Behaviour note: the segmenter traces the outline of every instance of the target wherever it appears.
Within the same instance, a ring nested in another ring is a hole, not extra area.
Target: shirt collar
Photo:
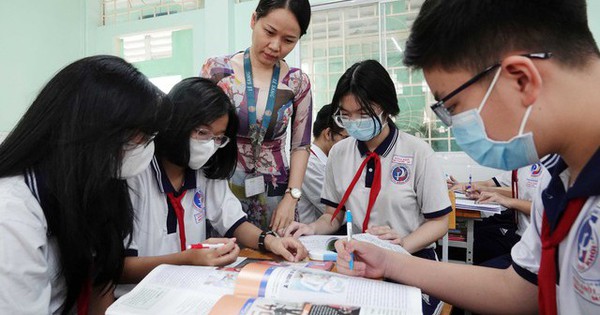
[[[552,171],[552,178],[548,186],[542,193],[542,199],[545,210],[544,210],[552,230],[556,227],[569,201],[576,198],[600,195],[600,149],[598,149],[584,167],[574,183],[574,185],[567,190],[565,188],[566,186],[560,176],[567,170],[567,165],[561,157]]]
[[[313,143],[314,144],[310,146],[311,154],[314,153],[313,156],[314,154],[317,158],[319,160],[323,162],[327,162],[328,157],[327,156],[317,145]]]
[[[395,143],[398,136],[398,132],[396,127],[392,122],[388,121],[387,126],[389,127],[390,131],[388,135],[378,147],[373,151],[380,156],[386,157],[389,153],[393,147]],[[361,156],[365,156],[369,151],[365,142],[358,140],[357,146]]]
[[[162,165],[158,160],[155,155],[151,163],[151,166],[154,172],[156,180],[161,192],[166,193],[176,193],[179,191],[174,188],[168,178],[167,174]],[[183,191],[197,188],[196,179],[196,172],[188,167],[186,167],[184,177],[184,183],[180,190]]]

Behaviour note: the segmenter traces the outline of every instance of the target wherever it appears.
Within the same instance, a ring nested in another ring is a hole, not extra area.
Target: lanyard
[[[255,168],[260,152],[264,137],[269,126],[275,103],[277,88],[279,79],[280,69],[279,61],[276,63],[274,67],[269,89],[266,107],[262,118],[261,125],[257,125],[257,120],[256,113],[257,107],[252,74],[252,69],[249,51],[249,47],[244,53],[244,68],[248,114],[248,120],[253,149]]]
[[[578,216],[587,198],[579,198],[568,201],[567,207],[554,231],[551,231],[550,226],[545,211],[543,217],[541,238],[542,242],[542,253],[538,278],[538,284],[539,288],[538,297],[539,308],[540,314],[549,314],[553,315],[557,314],[556,293],[557,267],[557,263],[556,256],[560,242],[567,236],[571,227]]]
[[[368,152],[367,156],[360,166],[354,177],[352,181],[346,190],[341,201],[332,216],[331,222],[335,218],[348,199],[350,194],[355,186],[369,160],[373,159],[375,163],[375,171],[371,188],[369,195],[369,200],[366,214],[365,218],[363,222],[362,230],[363,234],[368,229],[368,225],[372,208],[381,188],[381,180],[380,159],[378,154],[373,152]]]
[[[184,215],[185,211],[182,205],[181,206],[181,201],[185,195],[187,191],[185,191],[179,196],[176,198],[172,192],[167,193],[168,199],[174,209],[177,219],[179,230],[180,241],[181,251],[186,250],[186,238],[184,220]]]

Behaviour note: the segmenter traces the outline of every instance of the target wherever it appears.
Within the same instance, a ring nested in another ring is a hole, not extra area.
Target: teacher
[[[283,60],[294,48],[302,35],[306,33],[310,20],[311,10],[308,0],[260,0],[251,18],[252,44],[248,49],[230,55],[209,58],[203,66],[201,75],[214,81],[224,90],[236,108],[240,123],[237,136],[238,154],[237,168],[230,180],[231,189],[240,200],[249,220],[264,230],[283,232],[288,225],[297,218],[296,206],[301,194],[302,183],[307,164],[311,139],[312,107],[311,85],[307,75],[297,68],[292,68]],[[288,124],[291,124],[291,156],[289,164],[285,150]]]

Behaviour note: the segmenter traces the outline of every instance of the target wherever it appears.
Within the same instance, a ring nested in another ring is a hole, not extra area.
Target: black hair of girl
[[[169,127],[156,137],[156,154],[161,158],[165,158],[176,165],[187,167],[190,157],[189,140],[193,130],[202,125],[207,126],[224,115],[228,115],[228,122],[225,133],[230,140],[226,146],[217,150],[202,168],[206,177],[212,179],[226,179],[232,176],[237,163],[237,144],[236,140],[239,123],[236,111],[229,98],[215,83],[205,78],[192,77],[183,80],[172,88],[168,95],[174,105],[173,116]]]
[[[91,277],[93,285],[107,288],[117,282],[122,273],[124,253],[124,239],[131,234],[133,226],[133,213],[126,181],[118,179],[124,146],[141,132],[147,136],[157,132],[170,116],[171,107],[166,96],[133,66],[120,58],[112,56],[94,56],[79,60],[67,66],[55,75],[42,90],[12,131],[0,146],[0,177],[22,175],[28,170],[34,170],[38,181],[41,205],[48,225],[48,237],[56,239],[60,254],[61,272],[66,282],[67,292],[63,314],[68,313],[76,301],[84,284]]]
[[[395,86],[388,72],[378,61],[372,60],[365,60],[354,64],[342,75],[338,82],[333,96],[332,103],[337,109],[341,109],[341,101],[344,96],[349,95],[353,95],[360,106],[362,111],[366,112],[369,116],[380,124],[382,123],[373,108],[375,104],[380,106],[384,113],[384,118],[388,115],[395,116],[400,113]],[[390,119],[388,123],[394,123]]]
[[[256,20],[257,20],[269,14],[273,10],[281,8],[289,10],[296,18],[301,30],[301,36],[305,35],[310,22],[311,16],[311,9],[310,4],[308,0],[260,0],[255,10],[256,14]]]

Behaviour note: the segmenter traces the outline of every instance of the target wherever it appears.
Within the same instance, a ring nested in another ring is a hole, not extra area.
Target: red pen
[[[190,245],[187,246],[187,249],[216,249],[221,247],[225,245],[224,243],[211,244],[207,244],[199,243],[198,244],[194,244]]]

